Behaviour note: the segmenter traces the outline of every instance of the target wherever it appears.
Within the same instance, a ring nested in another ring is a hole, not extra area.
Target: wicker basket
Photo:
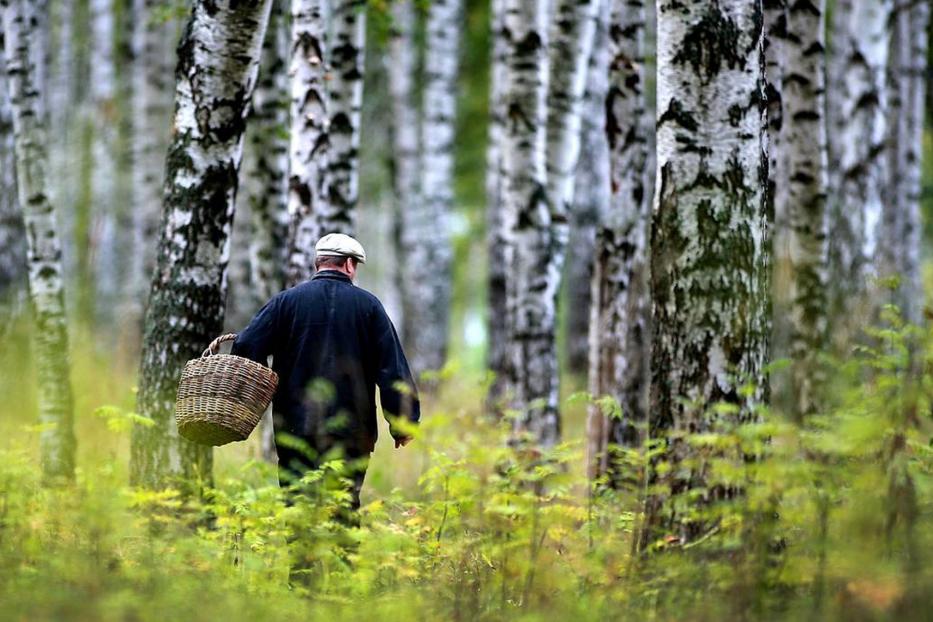
[[[215,339],[198,359],[188,361],[182,373],[176,401],[175,416],[179,432],[182,437],[201,444],[217,446],[246,439],[259,422],[274,395],[278,382],[278,376],[274,371],[249,359],[233,355],[215,353],[222,342],[234,340],[237,334],[225,334]]]

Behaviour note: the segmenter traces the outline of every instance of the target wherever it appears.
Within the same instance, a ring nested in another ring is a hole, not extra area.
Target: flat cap
[[[351,257],[362,263],[366,263],[366,254],[362,245],[354,238],[344,234],[336,233],[332,233],[323,236],[318,241],[315,246],[316,255],[321,256]]]

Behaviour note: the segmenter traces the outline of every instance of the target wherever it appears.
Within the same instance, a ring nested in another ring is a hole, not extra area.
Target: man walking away
[[[353,482],[351,504],[354,523],[366,469],[377,438],[375,387],[379,387],[381,404],[397,449],[411,439],[394,424],[396,416],[416,424],[421,413],[416,387],[398,336],[379,299],[353,284],[358,265],[366,262],[365,250],[358,241],[344,234],[327,234],[316,243],[315,275],[309,280],[276,295],[258,313],[234,342],[232,353],[266,365],[270,354],[280,383],[273,401],[273,416],[281,486],[334,457],[344,458],[350,468],[346,474]]]

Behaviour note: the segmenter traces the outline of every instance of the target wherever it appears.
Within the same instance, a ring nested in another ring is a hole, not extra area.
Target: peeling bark
[[[781,180],[788,188],[787,205],[789,285],[789,335],[791,411],[798,419],[817,410],[817,393],[825,378],[818,360],[820,351],[824,348],[827,326],[827,202],[828,167],[826,145],[827,138],[825,114],[825,56],[824,52],[825,0],[804,0],[788,4],[787,36],[782,46],[785,71],[782,82],[783,132],[781,147],[786,157],[786,180]]]
[[[330,149],[328,138],[328,99],[326,77],[329,72],[326,62],[326,0],[292,0],[291,46],[289,66],[291,106],[290,112],[289,175],[288,213],[289,217],[287,285],[294,285],[310,277],[314,270],[314,245],[323,233],[320,216],[327,211],[327,171]]]
[[[137,407],[141,415],[151,417],[155,426],[133,428],[130,478],[134,484],[158,488],[183,475],[188,482],[209,480],[212,450],[180,439],[173,418],[175,393],[184,362],[198,355],[222,328],[230,234],[248,107],[254,87],[271,0],[197,1],[178,48],[173,137],[166,160],[166,176],[161,239],[146,318]]]
[[[653,298],[652,357],[649,433],[655,437],[660,430],[702,432],[711,428],[710,408],[719,401],[736,405],[739,419],[752,418],[754,407],[766,400],[770,333],[771,214],[766,192],[768,169],[762,11],[761,1],[721,0],[715,3],[660,3],[658,7],[658,54],[657,187],[653,211],[651,247],[651,294]],[[655,530],[677,534],[684,543],[696,537],[699,525],[681,516],[660,515],[661,504],[656,497],[649,501],[648,536]],[[673,493],[702,484],[702,468],[685,477],[674,467]],[[673,438],[669,442],[670,460],[682,461],[690,447]],[[740,389],[749,382],[751,390]]]
[[[506,292],[508,326],[505,349],[507,358],[503,381],[504,392],[509,404],[520,413],[514,420],[515,435],[526,435],[543,447],[553,446],[560,438],[558,370],[555,339],[556,317],[555,305],[560,273],[559,254],[563,252],[560,228],[567,223],[554,220],[559,211],[552,211],[548,197],[546,165],[547,141],[547,100],[549,72],[548,43],[548,4],[546,0],[506,0],[503,29],[509,45],[505,75],[504,107],[506,114],[502,145],[503,179],[502,234],[505,240],[504,259],[508,272]]]
[[[921,233],[920,202],[922,166],[922,145],[925,116],[926,80],[930,9],[926,2],[899,3],[895,8],[889,70],[890,107],[888,113],[889,130],[886,156],[889,168],[886,199],[882,217],[879,248],[878,271],[883,276],[897,276],[899,283],[891,294],[890,301],[898,306],[907,321],[918,324],[923,321],[923,291],[920,272],[920,243]]]
[[[645,78],[644,51],[645,7],[641,0],[612,0],[609,27],[609,90],[606,102],[606,130],[609,142],[611,170],[611,194],[609,206],[602,213],[598,228],[592,292],[590,391],[594,396],[610,396],[620,405],[621,417],[609,418],[596,406],[591,407],[588,418],[588,467],[590,478],[608,473],[610,485],[616,485],[627,476],[614,459],[612,446],[637,446],[642,438],[638,427],[647,421],[651,311],[648,287],[648,240],[650,232],[650,199],[647,192],[649,181],[649,119],[645,103]]]
[[[42,470],[46,481],[73,478],[75,462],[75,438],[73,430],[73,402],[70,376],[69,349],[64,297],[61,246],[56,227],[55,209],[49,199],[48,152],[45,122],[42,116],[43,83],[39,81],[43,74],[36,68],[36,58],[45,58],[44,50],[36,50],[45,39],[35,29],[46,20],[40,11],[44,4],[21,0],[1,0],[0,5],[3,20],[5,63],[14,134],[18,200],[23,212],[28,253],[28,282],[34,325],[33,347],[38,379],[38,399],[40,431],[39,440]]]

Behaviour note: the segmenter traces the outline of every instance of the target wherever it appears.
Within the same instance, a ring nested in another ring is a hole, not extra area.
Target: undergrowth
[[[580,426],[570,426],[567,442],[542,455],[508,445],[505,428],[483,416],[483,386],[451,370],[439,381],[446,386],[427,404],[423,424],[413,445],[397,452],[381,444],[368,475],[359,528],[338,519],[348,493],[327,483],[340,476],[339,459],[306,476],[300,496],[278,488],[273,467],[259,460],[253,446],[220,449],[215,484],[202,498],[186,498],[175,490],[140,491],[127,487],[126,449],[131,426],[144,424],[132,412],[131,376],[79,338],[75,350],[80,465],[74,485],[52,488],[40,486],[27,350],[14,343],[0,356],[0,387],[7,397],[0,406],[0,613],[2,619],[151,620],[180,619],[371,620],[420,619],[445,620],[768,619],[772,618],[923,619],[933,603],[933,572],[930,568],[933,453],[930,441],[931,374],[926,338],[888,311],[883,328],[871,330],[863,346],[841,361],[827,361],[831,380],[821,413],[798,425],[764,407],[753,421],[737,423],[730,405],[716,405],[708,415],[709,431],[695,436],[676,431],[619,454],[630,474],[619,491],[585,482]],[[645,529],[646,497],[660,501],[665,528]],[[664,450],[673,436],[689,446],[688,459],[670,462]],[[702,472],[689,490],[673,495],[671,486]],[[689,523],[701,535],[684,541],[680,527]],[[610,412],[617,410],[607,400],[594,400]],[[646,483],[649,462],[656,476]]]

